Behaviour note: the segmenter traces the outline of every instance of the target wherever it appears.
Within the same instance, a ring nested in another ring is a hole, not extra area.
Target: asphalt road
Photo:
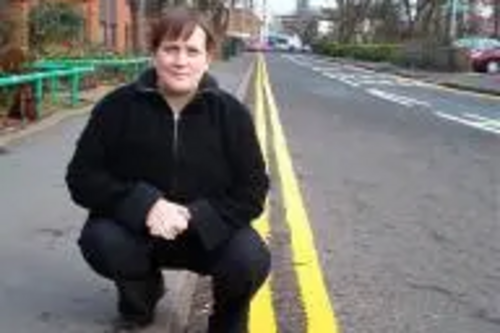
[[[500,99],[453,92],[411,81],[338,64],[314,57],[281,55],[267,55],[269,73],[296,171],[300,180],[330,296],[343,333],[434,333],[496,333],[500,331],[500,217],[499,213],[500,195]],[[289,325],[283,332],[303,332],[300,326]],[[280,323],[285,323],[294,317],[281,314]],[[283,298],[285,289],[274,297]]]

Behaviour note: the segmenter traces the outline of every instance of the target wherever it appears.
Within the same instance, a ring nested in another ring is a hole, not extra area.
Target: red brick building
[[[92,42],[96,42],[109,48],[120,52],[124,52],[131,49],[132,34],[131,13],[127,0],[86,0],[86,4],[88,12],[85,16],[88,23],[87,34]]]
[[[11,18],[14,24],[12,39],[18,41],[22,47],[26,48],[28,39],[28,30],[27,26],[30,9],[42,1],[64,2],[73,4],[83,15],[85,22],[85,38],[89,43],[102,45],[110,49],[120,52],[124,52],[130,49],[131,45],[131,16],[127,0],[3,0],[5,2],[0,10],[0,18],[5,17]]]
[[[252,39],[258,36],[263,22],[252,10],[244,8],[235,8],[230,10],[229,23],[227,31],[227,34],[240,37]]]
[[[17,41],[20,46],[27,49],[28,41],[28,19],[30,9],[41,2],[64,2],[73,4],[79,11],[84,18],[85,25],[84,29],[85,39],[89,44],[100,45],[118,52],[125,52],[133,49],[132,40],[133,36],[131,12],[127,0],[0,0],[0,20],[2,20],[2,15],[11,19],[14,23],[11,39]],[[262,25],[261,19],[250,9],[234,8],[230,13],[228,35],[250,38],[257,36]],[[145,28],[141,26],[138,31],[140,48],[144,49]],[[144,25],[146,21],[144,12],[140,23]]]

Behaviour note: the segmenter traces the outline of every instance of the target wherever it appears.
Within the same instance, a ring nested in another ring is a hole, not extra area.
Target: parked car
[[[258,40],[252,40],[247,42],[246,45],[246,51],[253,52],[264,52],[269,51],[270,48],[268,44],[266,42],[256,39]]]
[[[473,70],[479,72],[496,73],[500,72],[500,40],[483,37],[469,37],[455,40],[453,46],[460,48],[465,49]]]
[[[268,45],[272,51],[285,52],[298,52],[302,51],[302,42],[297,35],[292,35],[281,33],[269,33],[267,37]]]

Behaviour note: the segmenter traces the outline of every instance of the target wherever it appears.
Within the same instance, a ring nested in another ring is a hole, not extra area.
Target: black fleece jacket
[[[187,206],[191,214],[189,230],[197,234],[207,249],[213,249],[229,238],[235,230],[246,226],[261,213],[269,186],[269,180],[251,116],[247,108],[235,98],[218,87],[214,79],[207,74],[202,80],[194,98],[176,117],[168,104],[156,88],[156,72],[150,68],[135,82],[117,89],[106,96],[94,107],[89,120],[77,143],[76,149],[67,169],[66,180],[71,196],[76,203],[88,209],[91,217],[103,217],[113,219],[134,232],[147,233],[145,220],[152,205],[161,197]]]

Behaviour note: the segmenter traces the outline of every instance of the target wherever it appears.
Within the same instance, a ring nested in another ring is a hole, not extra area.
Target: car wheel
[[[500,61],[492,60],[490,61],[488,61],[486,65],[486,72],[489,73],[498,73],[500,70]]]

